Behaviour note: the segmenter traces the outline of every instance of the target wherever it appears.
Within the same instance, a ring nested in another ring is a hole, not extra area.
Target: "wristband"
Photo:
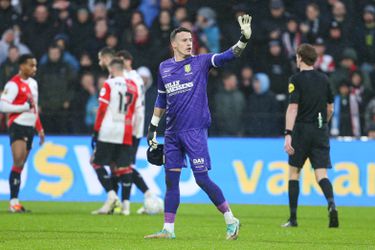
[[[285,137],[287,135],[292,135],[293,131],[291,130],[286,129],[284,132]]]
[[[156,132],[157,128],[157,126],[156,126],[151,123],[150,122],[149,131],[152,132]]]
[[[247,39],[244,35],[241,35],[240,39],[238,40],[244,43],[249,43],[247,42],[251,39]]]
[[[152,125],[156,127],[158,126],[160,119],[160,117],[153,115],[152,117],[150,127]]]

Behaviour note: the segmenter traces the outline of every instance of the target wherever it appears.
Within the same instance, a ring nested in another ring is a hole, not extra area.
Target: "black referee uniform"
[[[292,76],[289,83],[289,104],[298,104],[298,111],[292,135],[292,146],[295,150],[294,154],[289,156],[289,165],[299,168],[302,168],[307,158],[309,158],[314,169],[321,168],[331,168],[329,134],[327,114],[327,104],[333,104],[333,96],[328,79],[326,75],[315,70],[304,70]]]

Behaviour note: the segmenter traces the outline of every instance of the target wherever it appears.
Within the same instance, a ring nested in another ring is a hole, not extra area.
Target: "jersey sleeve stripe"
[[[218,54],[214,54],[211,58],[211,62],[214,67],[216,68],[219,67],[215,64],[214,59]]]
[[[99,102],[100,101],[104,103],[109,104],[109,101],[103,98],[99,98]]]
[[[165,94],[166,92],[167,91],[158,90],[158,93]]]

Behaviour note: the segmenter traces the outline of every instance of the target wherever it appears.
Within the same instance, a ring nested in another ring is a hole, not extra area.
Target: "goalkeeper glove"
[[[147,139],[148,145],[155,149],[157,148],[158,143],[156,139],[157,132],[156,134],[156,132],[157,126],[156,126],[151,123],[149,127],[147,135]]]
[[[252,17],[250,15],[246,14],[238,17],[238,22],[240,26],[242,35],[243,35],[246,40],[249,40],[251,36],[252,32],[251,27],[251,23]]]

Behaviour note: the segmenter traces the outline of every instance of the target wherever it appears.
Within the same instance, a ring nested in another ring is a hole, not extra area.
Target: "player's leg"
[[[182,167],[186,167],[185,156],[180,143],[176,134],[166,134],[165,137],[164,153],[165,155],[165,173],[166,189],[166,193],[164,201],[164,225],[162,230],[154,234],[148,235],[144,238],[166,238],[171,239],[175,238],[174,227],[175,219],[177,211],[180,201],[180,193],[179,184],[181,172]]]
[[[26,212],[26,210],[20,203],[18,198],[21,181],[21,174],[23,170],[26,161],[32,146],[34,131],[33,127],[26,127],[18,125],[14,123],[11,126],[9,131],[10,135],[11,147],[13,162],[13,164],[9,178],[10,192],[10,212]]]
[[[109,165],[113,162],[112,157],[114,153],[114,144],[106,143],[98,141],[93,156],[92,165],[97,175],[99,181],[105,190],[107,194],[107,199],[101,208],[92,212],[92,214],[111,214],[116,205],[118,205],[119,201],[117,194],[114,189],[110,174],[107,171],[104,166]]]
[[[209,176],[207,171],[211,169],[210,157],[209,154],[207,141],[208,137],[207,130],[203,129],[198,129],[187,132],[180,133],[180,137],[190,161],[190,164],[192,168],[196,182],[201,188],[209,197],[210,199],[217,208],[224,216],[225,223],[227,224],[227,239],[237,239],[239,232],[239,226],[240,224],[238,219],[234,217],[229,205],[224,196],[222,191],[217,184],[212,181]]]
[[[317,130],[314,142],[314,146],[311,153],[310,159],[315,172],[315,177],[317,182],[321,188],[323,192],[328,204],[329,218],[329,227],[339,227],[338,214],[334,198],[333,188],[327,174],[327,169],[332,168],[330,157],[330,147],[329,142],[328,131],[321,130]]]
[[[290,166],[289,169],[288,193],[289,200],[289,204],[290,216],[288,220],[285,224],[281,225],[284,227],[295,227],[298,225],[297,222],[297,216],[298,198],[300,189],[299,186],[299,180],[300,172],[301,168]]]

